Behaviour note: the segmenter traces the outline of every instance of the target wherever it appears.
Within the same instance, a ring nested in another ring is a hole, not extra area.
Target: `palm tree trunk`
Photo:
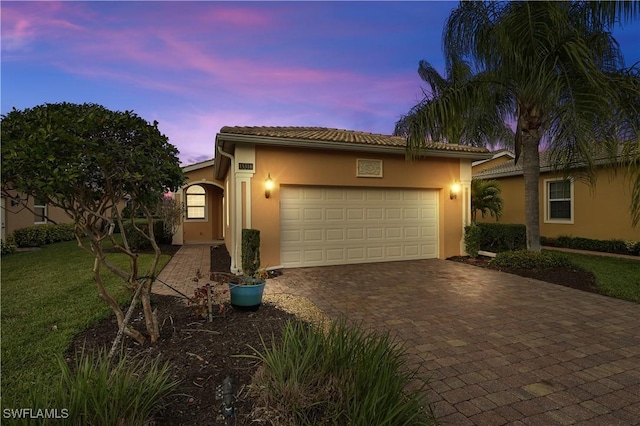
[[[538,149],[540,138],[530,134],[524,133],[522,140],[522,153],[525,193],[525,221],[526,229],[527,249],[531,251],[541,251],[540,240],[539,193],[540,158]]]

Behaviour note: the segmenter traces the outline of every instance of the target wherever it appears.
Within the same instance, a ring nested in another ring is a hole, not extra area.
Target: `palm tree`
[[[497,132],[493,128],[500,123],[512,123],[515,128],[514,146],[517,162],[522,156],[525,185],[525,222],[527,230],[527,245],[530,250],[540,250],[539,215],[539,151],[542,141],[552,152],[558,168],[566,168],[577,161],[583,162],[586,175],[592,182],[595,178],[594,154],[605,154],[612,162],[617,161],[621,142],[625,154],[631,154],[635,182],[632,198],[633,226],[640,222],[640,89],[638,64],[626,69],[621,50],[609,31],[619,19],[630,20],[640,15],[640,2],[613,1],[609,2],[575,2],[526,2],[463,2],[452,13],[445,24],[443,44],[448,69],[461,62],[470,64],[473,73],[458,83],[425,95],[425,99],[400,120],[406,123],[408,156],[416,156],[428,141],[447,140],[465,144],[480,145]],[[475,132],[460,132],[460,121],[465,117],[472,117],[482,121]]]
[[[477,108],[457,114],[448,121],[447,134],[438,133],[434,140],[455,143],[460,140],[465,140],[469,144],[475,146],[488,146],[493,147],[499,144],[508,144],[513,137],[513,131],[498,117],[491,113],[491,106],[496,103],[508,102],[508,99],[499,99],[488,92],[484,98],[487,103],[483,108]],[[394,135],[408,137],[413,125],[412,120],[418,119],[420,110],[428,108],[433,99],[436,99],[448,92],[459,89],[473,77],[473,73],[468,63],[461,60],[455,61],[447,66],[446,77],[441,76],[437,70],[427,61],[422,60],[419,64],[418,73],[423,81],[428,84],[429,88],[424,94],[424,100],[412,108],[410,112],[404,116],[396,123]],[[438,132],[438,128],[432,128],[432,133]]]
[[[502,216],[503,200],[500,195],[501,191],[498,181],[492,180],[472,179],[471,184],[471,206],[472,222],[476,222],[477,212],[480,211],[483,219],[488,214],[496,218],[496,222]]]

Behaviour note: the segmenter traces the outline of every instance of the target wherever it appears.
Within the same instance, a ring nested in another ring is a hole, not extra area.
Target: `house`
[[[17,192],[14,198],[1,196],[0,199],[1,239],[5,240],[7,236],[12,235],[14,231],[25,227],[50,223],[73,223],[73,220],[61,209],[57,207],[48,205],[32,197],[25,198],[23,195],[19,200]],[[26,198],[26,207],[22,204]]]
[[[223,239],[223,194],[224,182],[214,178],[214,159],[204,161],[183,167],[187,181],[183,187],[173,195],[184,204],[184,218],[173,239],[173,243],[180,245],[185,244],[210,243]]]
[[[175,195],[185,203],[186,216],[173,242],[182,243],[223,239],[232,257],[232,271],[239,271],[241,263],[241,229],[254,228],[261,231],[261,262],[266,267],[298,267],[446,257],[463,254],[463,227],[469,222],[471,167],[473,161],[492,157],[486,149],[450,144],[430,143],[414,161],[405,159],[405,138],[353,131],[312,127],[222,127],[215,140],[216,160],[185,167],[188,183]]]
[[[576,177],[568,177],[560,171],[555,170],[552,164],[549,152],[544,151],[540,153],[540,164],[541,168],[539,184],[540,204],[540,235],[546,237],[570,236],[604,240],[615,239],[640,241],[640,227],[632,227],[630,208],[632,185],[623,165],[615,169],[606,165],[604,160],[596,160],[597,170],[596,183],[593,187],[583,180]],[[525,223],[524,210],[524,192],[523,161],[516,164],[513,159],[503,162],[491,162],[500,158],[494,158],[482,163],[476,163],[473,168],[473,178],[497,180],[500,184],[504,206],[500,223]],[[495,221],[495,218],[486,218],[481,221]]]
[[[509,151],[505,149],[492,152],[492,157],[485,159],[472,162],[472,170],[474,175],[475,175],[487,169],[495,167],[513,160],[515,157],[515,155]]]

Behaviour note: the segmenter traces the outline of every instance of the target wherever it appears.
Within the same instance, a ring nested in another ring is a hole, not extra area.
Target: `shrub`
[[[578,237],[573,237],[564,235],[556,238],[547,238],[541,237],[541,244],[549,246],[567,248],[582,250],[613,253],[629,255],[640,255],[640,242],[619,240],[615,239],[607,240],[601,240]]]
[[[305,424],[378,425],[390,424],[407,425],[426,425],[435,423],[427,405],[424,381],[417,389],[409,390],[408,385],[417,379],[415,372],[408,371],[404,348],[393,343],[387,334],[369,333],[340,319],[328,328],[297,322],[289,322],[284,328],[282,340],[267,346],[264,342],[261,351],[254,348],[256,358],[263,362],[261,369],[254,379],[259,415],[276,417],[271,419],[272,424],[291,425]]]
[[[481,228],[474,223],[470,225],[465,227],[465,237],[464,241],[465,245],[465,250],[468,255],[474,258],[478,256],[478,252],[480,248]]]
[[[35,410],[56,407],[67,409],[68,418],[56,420],[56,424],[69,425],[89,424],[94,425],[147,425],[152,414],[163,407],[162,400],[172,392],[180,382],[171,381],[168,364],[160,364],[159,359],[152,360],[145,358],[122,355],[118,361],[111,363],[104,349],[95,354],[83,354],[77,358],[72,368],[58,355],[58,362],[61,372],[59,380],[52,385],[52,389],[45,391],[36,387],[30,395],[31,403]],[[51,400],[44,400],[43,395],[50,395]]]
[[[133,250],[142,250],[151,249],[151,242],[138,231],[134,227],[134,223],[130,221],[126,221],[123,225],[127,240]],[[154,235],[157,244],[171,244],[172,240],[172,236],[165,228],[163,221],[159,220],[154,220],[153,225]],[[147,219],[138,219],[134,221],[136,226],[146,232],[148,227]]]
[[[483,250],[497,253],[505,251],[521,250],[526,249],[526,229],[525,225],[519,224],[483,223],[476,224],[480,230],[480,249]]]
[[[243,274],[247,276],[253,276],[260,267],[260,254],[259,250],[260,246],[260,231],[256,229],[242,229],[242,266]]]
[[[18,247],[39,247],[51,243],[74,240],[75,236],[75,224],[62,223],[64,224],[57,224],[35,225],[19,229],[14,232],[15,241]]]
[[[492,265],[500,267],[506,267],[522,269],[541,269],[557,267],[572,266],[570,259],[563,254],[556,251],[543,251],[537,252],[525,250],[518,250],[518,251],[498,253],[495,258],[490,261]]]
[[[8,235],[5,240],[0,240],[1,251],[1,255],[11,254],[17,250],[17,245],[16,245],[14,237],[12,235]]]

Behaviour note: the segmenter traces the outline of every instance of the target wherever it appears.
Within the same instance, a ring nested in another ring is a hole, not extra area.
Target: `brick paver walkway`
[[[332,317],[343,315],[366,326],[387,329],[407,343],[413,365],[420,365],[424,376],[430,378],[431,397],[438,417],[443,424],[474,425],[524,424],[529,425],[579,424],[584,425],[640,424],[640,305],[517,276],[443,260],[418,261],[292,269],[285,270],[282,276],[269,281],[266,288],[271,293],[285,292],[305,296]]]
[[[282,276],[268,281],[266,293],[286,293],[305,296],[333,318],[343,315],[366,326],[389,330],[408,345],[412,366],[419,366],[423,376],[430,379],[430,396],[441,424],[466,425],[566,425],[640,425],[640,305],[517,276],[443,260],[417,261],[291,269],[284,270]],[[159,276],[190,296],[198,283],[192,280],[196,270],[209,271],[209,246],[183,246]],[[165,294],[175,294],[165,287],[155,284],[154,291]]]
[[[208,283],[211,257],[210,250],[212,246],[206,245],[184,245],[178,251],[157,277],[159,280],[170,285],[187,296],[192,297],[194,289]],[[179,296],[175,291],[159,282],[153,284],[153,293],[164,295]],[[199,270],[202,276],[199,280],[194,280],[198,273]]]

